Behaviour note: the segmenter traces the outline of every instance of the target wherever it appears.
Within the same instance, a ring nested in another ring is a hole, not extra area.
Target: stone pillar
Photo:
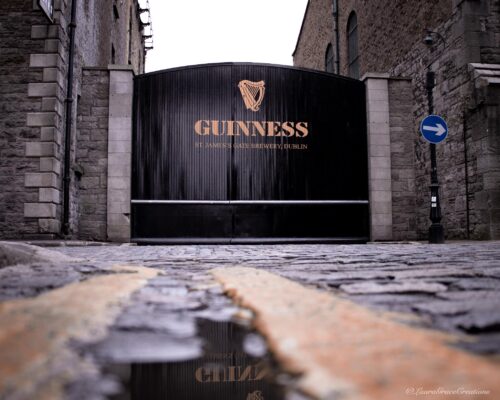
[[[371,241],[388,241],[393,239],[392,200],[390,127],[389,122],[389,101],[388,74],[380,74],[368,73],[362,79],[366,86],[367,120],[369,171],[369,193],[370,199]]]
[[[40,108],[33,107],[27,114],[26,127],[40,129],[39,139],[25,143],[25,157],[38,160],[39,164],[38,172],[26,172],[24,187],[38,189],[38,197],[36,202],[24,202],[24,217],[28,219],[38,219],[38,232],[31,232],[32,237],[38,234],[44,235],[48,238],[58,236],[61,226],[60,221],[61,193],[62,189],[61,168],[61,142],[63,126],[64,106],[64,93],[66,86],[64,78],[64,60],[66,56],[64,43],[66,24],[64,20],[64,12],[66,8],[66,1],[56,1],[54,8],[55,23],[48,25],[31,25],[31,40],[44,42],[44,52],[30,54],[29,66],[31,71],[41,71],[41,80],[35,81],[31,80],[28,84],[28,98],[32,101],[40,101]],[[32,6],[38,11],[38,6],[35,1]]]
[[[467,117],[469,128],[468,136],[475,147],[481,150],[477,153],[476,179],[481,181],[480,189],[471,194],[471,200],[473,213],[472,218],[475,224],[472,233],[473,238],[496,240],[500,240],[500,64],[483,64],[475,63],[468,66],[474,86],[474,95],[469,104],[469,112]]]
[[[134,74],[131,66],[109,65],[110,75],[109,107],[108,162],[107,209],[107,232],[108,240],[116,242],[130,242],[131,159],[133,82]]]

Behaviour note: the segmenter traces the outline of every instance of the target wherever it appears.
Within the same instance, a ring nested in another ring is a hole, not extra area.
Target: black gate
[[[359,81],[324,73],[288,67],[252,64],[214,64],[167,70],[140,76],[135,79],[132,181],[132,240],[137,242],[270,241],[367,241],[369,236],[369,214],[365,102],[364,84]]]

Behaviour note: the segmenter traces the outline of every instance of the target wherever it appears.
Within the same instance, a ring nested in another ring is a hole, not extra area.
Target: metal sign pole
[[[437,169],[436,144],[430,142],[431,166],[431,183],[430,187],[431,193],[431,200],[430,217],[432,224],[429,229],[429,243],[438,244],[444,243],[444,230],[441,222],[442,216],[440,204],[439,191],[440,185],[439,185]],[[428,107],[429,115],[433,115],[434,112],[433,107],[433,90],[435,86],[435,75],[433,71],[431,71],[429,66],[426,77],[426,85],[428,101]]]

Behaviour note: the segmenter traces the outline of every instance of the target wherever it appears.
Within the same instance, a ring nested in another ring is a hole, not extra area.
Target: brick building
[[[445,142],[436,146],[444,227],[447,238],[500,239],[500,0],[423,0],[418,2],[403,0],[309,0],[294,55],[294,66],[334,72],[364,80],[367,88],[368,125],[372,215],[372,233],[376,239],[424,239],[428,235],[430,200],[430,155],[428,143],[419,136],[419,123],[428,111],[426,76],[428,71],[435,72],[434,113],[444,116],[449,126],[449,135]]]
[[[129,172],[120,167],[120,152],[130,144],[130,127],[123,126],[122,115],[131,113],[131,105],[119,95],[132,91],[133,74],[143,73],[146,51],[151,45],[151,28],[147,1],[129,0],[3,0],[0,6],[0,238],[49,238],[63,235],[75,238],[105,240],[120,234],[120,219],[127,218],[126,198],[113,205],[121,209],[114,214],[107,211],[110,194],[121,197],[119,179]]]

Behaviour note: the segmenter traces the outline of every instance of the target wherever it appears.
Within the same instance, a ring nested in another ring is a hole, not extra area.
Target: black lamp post
[[[431,194],[431,199],[430,218],[432,223],[429,229],[429,243],[436,244],[440,244],[444,243],[444,229],[441,223],[442,217],[440,202],[439,191],[440,185],[439,185],[437,169],[436,148],[436,144],[430,143],[431,167],[431,182],[430,186]],[[427,66],[426,81],[426,85],[428,104],[428,111],[429,115],[434,115],[433,90],[435,86],[435,74],[431,69],[431,63]],[[446,43],[443,37],[439,33],[430,31],[428,30],[424,42],[426,45],[431,46],[434,44],[433,34],[437,35],[441,39]]]

